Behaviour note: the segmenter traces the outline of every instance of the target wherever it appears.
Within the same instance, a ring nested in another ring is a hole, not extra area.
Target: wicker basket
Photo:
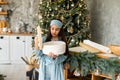
[[[110,45],[109,47],[112,53],[116,55],[120,56],[120,45]]]

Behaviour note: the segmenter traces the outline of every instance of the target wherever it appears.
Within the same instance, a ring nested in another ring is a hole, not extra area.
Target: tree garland
[[[117,57],[111,58],[100,58],[96,55],[99,53],[93,53],[86,51],[84,52],[80,52],[79,54],[73,53],[72,52],[66,61],[70,66],[70,70],[71,72],[77,69],[80,72],[81,76],[87,76],[87,75],[96,71],[96,68],[99,72],[100,73],[106,75],[110,75],[112,79],[113,80],[115,80],[115,74],[119,74],[120,72],[120,61]]]

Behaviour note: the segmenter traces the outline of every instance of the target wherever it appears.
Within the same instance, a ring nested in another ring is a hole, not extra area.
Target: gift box
[[[110,45],[109,47],[112,53],[116,55],[120,56],[120,45]]]

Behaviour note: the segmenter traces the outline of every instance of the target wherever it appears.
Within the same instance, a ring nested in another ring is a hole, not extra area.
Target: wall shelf
[[[9,3],[7,2],[0,2],[0,5],[7,5]]]
[[[9,13],[5,12],[0,12],[0,15],[7,15]]]

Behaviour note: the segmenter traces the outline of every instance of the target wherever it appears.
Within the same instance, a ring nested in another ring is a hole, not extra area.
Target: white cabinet
[[[22,63],[21,57],[24,56],[25,56],[25,37],[23,36],[10,36],[10,55],[12,56],[10,56],[12,63]]]
[[[11,58],[10,56],[11,60],[11,63],[23,63],[22,59],[20,58],[23,57],[28,56],[32,54],[32,36],[10,36],[10,52]]]
[[[10,63],[10,59],[9,48],[9,36],[0,35],[0,63]]]
[[[32,36],[26,36],[25,39],[26,37],[25,42],[26,40],[25,45],[25,52],[26,56],[31,56],[31,55],[33,51],[32,46],[32,42],[34,39],[34,37]]]
[[[24,36],[18,35],[4,36],[6,35],[2,36],[0,34],[0,63],[4,63],[2,62],[6,63],[8,61],[10,63],[24,63],[21,58],[22,57],[28,56],[32,54],[32,40],[35,39],[31,36]]]

